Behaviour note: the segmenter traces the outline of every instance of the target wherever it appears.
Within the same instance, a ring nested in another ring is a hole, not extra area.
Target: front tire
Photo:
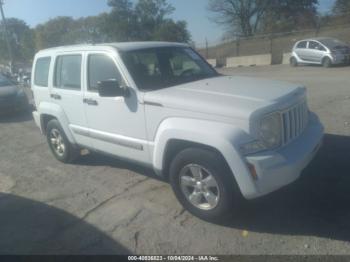
[[[180,203],[192,214],[202,219],[211,221],[223,218],[234,210],[236,210],[241,202],[242,198],[237,185],[230,171],[221,156],[214,152],[207,150],[196,148],[189,148],[180,152],[171,163],[169,172],[171,185],[176,196]]]
[[[46,132],[47,141],[52,152],[56,159],[64,163],[72,163],[79,155],[79,150],[74,147],[69,141],[66,136],[59,122],[55,119],[49,121],[47,125]]]
[[[330,58],[329,57],[325,57],[322,61],[322,66],[326,68],[330,68],[332,66],[332,62]]]
[[[293,67],[297,67],[298,66],[298,62],[296,58],[295,57],[291,57],[290,61],[290,65]]]

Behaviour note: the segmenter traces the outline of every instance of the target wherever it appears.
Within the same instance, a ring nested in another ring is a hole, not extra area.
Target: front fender
[[[152,160],[155,171],[159,174],[161,174],[163,169],[163,161],[168,143],[174,139],[201,144],[214,148],[220,152],[226,161],[233,174],[240,189],[243,194],[249,194],[255,190],[255,184],[249,173],[244,157],[240,153],[238,149],[241,144],[252,140],[245,131],[233,125],[217,122],[193,119],[172,118],[164,120],[158,128],[155,140]]]
[[[61,107],[59,105],[51,103],[45,102],[41,102],[38,107],[37,109],[40,115],[40,120],[41,130],[44,130],[43,123],[43,115],[49,115],[54,117],[58,120],[66,135],[71,144],[75,144],[76,142],[69,127],[69,121],[65,113]]]

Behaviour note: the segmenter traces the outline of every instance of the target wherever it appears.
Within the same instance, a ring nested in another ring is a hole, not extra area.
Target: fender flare
[[[43,123],[43,115],[49,115],[56,118],[59,122],[65,133],[68,139],[71,144],[76,144],[76,142],[72,133],[69,127],[69,122],[68,118],[63,110],[59,105],[51,103],[45,102],[41,102],[38,107],[38,111],[40,115],[40,120],[41,130],[44,130]]]
[[[251,190],[255,188],[255,184],[250,174],[244,158],[239,151],[239,145],[252,140],[245,131],[230,124],[203,120],[176,118],[170,118],[163,121],[158,128],[155,139],[152,160],[153,168],[157,174],[162,174],[166,149],[170,141],[174,139],[184,141],[200,144],[214,148],[223,156],[229,167],[241,191],[244,195],[254,191]]]

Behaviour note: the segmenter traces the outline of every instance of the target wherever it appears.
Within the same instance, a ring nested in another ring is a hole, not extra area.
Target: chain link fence
[[[297,41],[308,38],[319,37],[331,37],[336,38],[345,42],[350,43],[350,20],[349,22],[336,25],[320,27],[316,29],[279,33],[255,36],[253,37],[237,38],[233,40],[227,40],[216,43],[209,43],[206,45],[201,44],[196,48],[202,56],[208,59],[215,59],[218,67],[226,66],[226,58],[233,57],[248,56],[266,54],[271,54],[271,64],[281,64],[283,61],[283,54],[291,52],[293,46]]]

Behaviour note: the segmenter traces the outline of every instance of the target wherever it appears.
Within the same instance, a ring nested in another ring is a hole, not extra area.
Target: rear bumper
[[[29,108],[29,104],[27,100],[25,99],[18,99],[20,100],[16,100],[9,102],[5,103],[7,104],[1,104],[0,102],[0,114],[6,114],[10,113],[23,111],[28,109]]]
[[[251,199],[256,198],[272,192],[297,180],[305,167],[309,164],[316,154],[321,146],[324,132],[324,129],[317,116],[312,114],[308,127],[300,137],[285,147],[277,151],[270,151],[246,157],[246,161],[250,164],[254,166],[257,174],[257,178],[255,181],[255,192],[246,198]]]

